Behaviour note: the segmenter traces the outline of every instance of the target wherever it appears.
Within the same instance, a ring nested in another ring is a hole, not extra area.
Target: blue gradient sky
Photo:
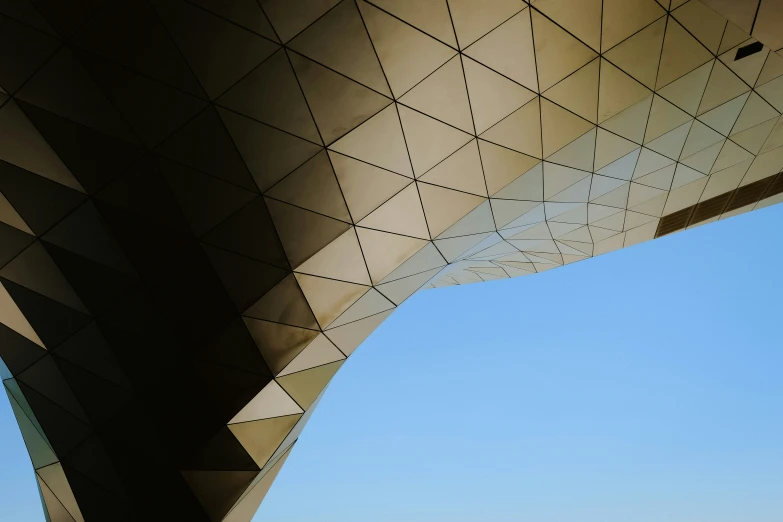
[[[517,522],[780,522],[783,518],[783,336],[781,325],[783,286],[783,204],[530,277],[422,292],[408,301],[370,337],[338,374],[254,520],[292,522]],[[6,398],[0,400],[0,521],[43,522],[31,467]]]

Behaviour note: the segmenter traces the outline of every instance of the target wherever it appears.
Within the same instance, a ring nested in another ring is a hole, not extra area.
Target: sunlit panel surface
[[[417,290],[529,275],[783,201],[783,39],[780,1],[665,0],[342,0],[153,0],[81,1],[15,0],[0,3],[0,375],[31,456],[49,522],[171,520],[249,522],[327,386],[344,361],[393,310]]]

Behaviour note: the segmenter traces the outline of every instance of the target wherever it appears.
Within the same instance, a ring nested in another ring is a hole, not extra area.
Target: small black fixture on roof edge
[[[736,61],[759,52],[763,49],[763,44],[760,42],[754,42],[750,44],[739,48],[736,53],[735,60]]]

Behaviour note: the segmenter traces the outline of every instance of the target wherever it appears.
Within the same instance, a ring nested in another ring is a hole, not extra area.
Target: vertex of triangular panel
[[[596,171],[599,174],[610,177],[627,181],[632,179],[634,171],[638,161],[641,149],[637,147],[637,148],[628,154],[617,160]]]
[[[783,75],[757,88],[757,92],[762,96],[779,111],[783,111]]]
[[[93,78],[80,61],[69,48],[63,47],[39,69],[37,73],[24,84],[19,91],[14,94],[16,98],[92,128],[134,143],[136,140],[126,123],[95,82],[102,78]],[[191,117],[195,112],[189,112],[197,106],[196,112],[204,106],[188,95],[174,95],[176,100],[181,106],[177,107],[176,116],[170,113],[166,115],[174,119],[186,111]],[[183,60],[174,58],[184,67],[173,66],[171,70],[180,69],[181,76],[187,84],[191,78],[195,84],[195,79],[187,70]],[[79,96],[61,96],[61,92],[78,92]],[[135,97],[140,95],[133,89]],[[104,44],[108,38],[102,38]]]
[[[759,180],[767,178],[774,175],[780,171],[783,164],[783,148],[776,148],[764,154],[759,154],[752,164],[742,181],[741,186],[745,186]],[[27,313],[27,311],[23,309],[23,312]]]
[[[755,86],[758,87],[763,85],[783,75],[783,58],[776,53],[770,52],[756,82]]]
[[[429,243],[382,280],[381,284],[435,269],[443,268],[447,263],[433,243]]]
[[[465,48],[517,13],[525,6],[521,2],[514,0],[500,0],[487,4],[476,3],[471,0],[449,0],[450,13],[460,48]]]
[[[486,187],[477,143],[474,139],[423,175],[419,180],[429,183],[486,197]]]
[[[491,199],[491,205],[497,229],[502,228],[540,205],[540,202],[493,199]]]
[[[361,124],[390,104],[390,99],[352,80],[334,72],[294,52],[287,52],[297,77],[324,142],[330,144]],[[271,99],[268,104],[276,105]]]
[[[445,43],[453,47],[457,47],[454,31],[451,20],[448,6],[446,2],[422,2],[418,0],[375,0],[374,3],[381,8]]]
[[[659,70],[656,82],[656,89],[659,89],[709,61],[713,56],[709,51],[683,28],[680,24],[670,17],[667,24]]]
[[[246,405],[227,423],[233,424],[252,421],[298,414],[304,412],[273,379]]]
[[[599,204],[603,204],[599,201],[593,201],[599,198],[626,184],[627,183],[623,180],[607,177],[595,174],[597,175],[592,176],[592,183],[590,189],[590,201]]]
[[[771,52],[766,46],[760,51],[736,61],[737,48],[733,48],[720,55],[718,58],[730,69],[745,82],[750,85],[755,85],[768,56]],[[742,47],[755,42],[755,40],[742,43]]]
[[[666,215],[681,210],[697,203],[709,178],[705,176],[700,179],[678,188],[671,191],[668,197],[662,214]]]
[[[18,213],[8,201],[2,193],[0,193],[0,222],[8,225],[18,230],[20,230],[28,234],[33,235],[33,232]]]
[[[622,231],[624,226],[625,217],[625,213],[622,209],[594,204],[590,204],[588,212],[590,225],[611,230]]]
[[[720,171],[717,171],[711,175],[700,200],[704,201],[713,197],[732,191],[737,188],[745,175],[750,165],[752,160],[749,160]]]
[[[330,145],[330,149],[391,171],[411,177],[413,175],[395,104],[387,107],[338,141]]]
[[[676,164],[674,163],[668,166],[644,175],[634,179],[634,182],[647,186],[668,191],[671,187],[676,168]]]
[[[489,201],[486,201],[439,236],[441,238],[447,238],[465,235],[487,232],[495,232],[495,226]]]
[[[605,52],[665,14],[665,10],[653,0],[604,0],[603,5],[602,38],[601,50]]]
[[[111,235],[108,230],[106,224],[93,203],[88,202],[77,209],[66,217],[51,229],[42,237],[45,241],[122,272],[135,274],[134,270],[115,239]],[[0,209],[4,198],[0,197]],[[0,211],[0,220],[2,220],[3,211]]]
[[[601,60],[598,112],[598,120],[599,124],[641,101],[651,94],[651,91],[606,60]]]
[[[218,104],[313,142],[320,143],[320,138],[285,51],[281,49],[235,85],[218,99]]]
[[[751,38],[746,32],[738,27],[730,21],[727,25],[717,54],[723,53],[727,50],[736,46],[746,41]]]
[[[38,477],[54,496],[56,502],[67,511],[67,518],[55,518],[50,512],[51,522],[63,520],[64,522],[69,519],[78,522],[84,522],[84,519],[61,463],[58,462],[36,470],[36,474]],[[49,507],[48,501],[46,506]]]
[[[509,229],[522,226],[527,226],[532,224],[544,222],[546,218],[546,211],[544,203],[540,203],[531,210],[525,213],[504,227],[504,228]]]
[[[659,96],[655,96],[653,102],[645,135],[645,144],[646,144],[692,120],[692,117]]]
[[[358,223],[363,227],[430,240],[424,213],[422,209],[418,191],[415,184],[411,184],[398,193],[379,207]]]
[[[637,144],[599,128],[596,139],[595,150],[595,164],[594,169],[598,170],[623,157],[638,148]]]
[[[665,134],[646,144],[645,146],[652,150],[672,159],[679,158],[691,127],[692,122],[687,122],[681,126]]]
[[[350,356],[369,335],[391,314],[393,310],[389,310],[343,326],[329,330],[325,333],[335,345],[346,355]],[[299,400],[294,394],[294,398],[299,402]]]
[[[278,375],[279,377],[342,360],[346,358],[344,354],[337,349],[325,335],[321,334],[312,342],[289,363]]]
[[[596,59],[551,87],[543,93],[545,97],[589,121],[594,123],[597,121],[600,60]]]
[[[708,62],[664,87],[659,90],[657,94],[692,115],[696,115],[713,67],[713,62]]]
[[[564,264],[567,264],[566,255],[570,261],[574,257],[583,258],[586,256],[592,256],[593,247],[592,243],[583,243],[571,241],[556,241],[556,245],[563,255],[564,259]]]
[[[270,370],[275,374],[279,372],[320,334],[316,331],[245,317],[243,320],[248,331]]]
[[[605,53],[604,57],[625,72],[650,89],[654,89],[659,64],[666,25],[666,18],[661,18]]]
[[[772,150],[783,146],[783,118],[779,118],[772,131],[765,142],[760,152],[762,154]]]
[[[734,135],[771,119],[781,116],[775,109],[754,92],[752,92],[746,102],[744,107],[731,131],[730,135]]]
[[[0,323],[41,347],[45,348],[44,344],[16,304],[5,288],[0,282]]]
[[[736,97],[749,91],[749,87],[720,61],[716,60],[713,67],[712,72],[699,107],[698,115],[703,114],[712,109]]]
[[[327,0],[316,2],[291,3],[284,0],[264,0],[261,4],[266,15],[283,43],[288,41],[337,4],[339,0]]]
[[[493,126],[481,135],[482,138],[534,157],[540,158],[542,153],[541,144],[541,125],[539,101],[534,99]]]
[[[215,108],[209,107],[172,134],[155,149],[160,155],[217,178],[255,192],[257,187],[248,168]]]
[[[191,3],[198,5],[206,10],[210,11],[232,22],[247,28],[265,37],[273,40],[277,40],[274,31],[263,13],[260,6],[257,2],[245,1],[230,3],[215,3],[209,0],[195,0]]]
[[[751,92],[747,92],[738,97],[719,106],[699,116],[698,119],[725,136],[728,136],[745,104]]]
[[[666,199],[667,191],[647,186],[632,182],[629,194],[628,205],[628,209],[650,215],[657,214],[649,211],[647,203],[657,203],[656,199],[662,196],[663,200],[660,204],[660,211],[662,211]]]
[[[358,300],[335,321],[330,326],[330,328],[338,327],[394,308],[394,304],[392,303],[375,289],[371,289]]]
[[[221,17],[212,15],[205,10],[182,2],[159,2],[154,2],[157,12],[172,38],[183,55],[209,97],[214,99],[274,52],[279,46]]]
[[[293,274],[289,274],[273,288],[258,300],[255,304],[245,311],[243,315],[254,318],[311,329],[318,329],[318,324]]]
[[[364,255],[373,283],[378,283],[427,244],[425,240],[380,231],[367,229],[359,227],[357,231]]]
[[[288,47],[342,74],[387,96],[391,96],[389,89],[374,50],[355,3],[351,2],[342,2],[288,43]]]
[[[553,223],[550,224],[550,228],[553,232],[553,236],[557,236],[561,240],[575,241],[585,243],[592,243],[593,239],[587,226],[568,225],[570,228],[577,227],[569,232],[562,234],[555,234],[554,229],[557,225],[564,226],[563,224]]]
[[[0,270],[0,276],[71,308],[84,313],[89,313],[83,303],[44,247],[40,242],[35,242]]]
[[[593,125],[589,122],[569,112],[544,98],[541,98],[541,112],[542,126],[543,148],[544,157],[550,156],[565,146],[592,129]]]
[[[698,152],[726,139],[720,134],[697,120],[692,123],[692,125],[680,156],[682,158],[687,158]]]
[[[473,124],[463,70],[459,56],[455,56],[444,65],[422,81],[399,99],[400,103],[407,105],[434,118],[449,124],[469,133],[474,133]]]
[[[538,0],[535,4],[535,8],[542,12],[596,51],[600,51],[602,2],[598,0],[587,0],[575,3],[568,0]]]
[[[30,458],[35,469],[57,462],[58,458],[51,447],[50,443],[42,433],[42,429],[35,419],[28,416],[29,404],[22,406],[21,402],[25,402],[20,389],[17,394],[6,387],[6,392],[25,444],[28,450]],[[10,371],[2,375],[6,382],[7,387],[14,381],[9,377]],[[4,372],[7,368],[3,365]]]
[[[411,179],[335,152],[329,151],[330,160],[349,210],[354,221],[359,221],[409,184],[413,183]]]
[[[731,136],[732,141],[754,154],[758,154],[775,126],[776,120],[772,119],[739,133]]]
[[[80,184],[14,101],[10,101],[0,108],[0,136],[4,136],[0,143],[0,159],[55,182],[81,192],[86,192]]]
[[[721,41],[723,37],[726,24],[725,18],[706,6],[698,0],[687,3],[677,9],[673,10],[672,15],[680,24],[697,38],[708,50],[714,54],[718,53]]]
[[[562,202],[587,202],[589,198],[590,187],[591,183],[591,176],[588,175],[588,177],[576,183],[547,199],[547,201]]]
[[[538,164],[495,194],[495,198],[535,201],[543,201],[543,162]]]
[[[417,183],[428,226],[432,237],[436,237],[449,228],[483,202],[485,198],[425,183]]]
[[[263,467],[267,463],[286,436],[293,428],[302,414],[295,414],[286,416],[232,424],[228,426],[234,436],[248,454],[259,467]]]
[[[541,160],[493,144],[479,139],[479,147],[489,195],[493,195],[536,165]]]
[[[302,273],[361,284],[371,285],[361,248],[353,229],[349,229],[344,233],[323,248],[299,266],[294,269]]]
[[[686,158],[681,159],[682,164],[694,169],[705,174],[710,172],[714,164],[724,145],[725,141],[721,141],[704,149],[701,151]]]
[[[626,109],[609,119],[601,123],[601,127],[611,131],[638,144],[643,143],[645,133],[654,96],[650,95],[639,102]]]
[[[625,217],[625,223],[624,227],[626,231],[655,221],[655,218],[651,216],[645,214],[641,214],[636,212],[628,211]]]
[[[437,268],[421,273],[380,285],[378,289],[391,300],[397,304],[401,303],[413,294],[427,282],[437,275],[441,269]]]
[[[704,174],[682,164],[678,164],[676,168],[671,188],[672,191],[677,189],[692,182],[700,179],[704,177]]]
[[[477,133],[481,134],[490,127],[536,97],[533,91],[527,89],[481,64],[463,55],[462,60],[467,83],[473,117]]]
[[[465,51],[466,55],[533,91],[538,92],[538,80],[536,70],[536,62],[529,13],[529,9],[525,10],[517,14],[469,47]]]
[[[363,295],[369,288],[365,286],[301,274],[296,274],[297,281],[321,327],[324,328],[328,326]]]
[[[452,262],[457,259],[472,248],[484,240],[492,234],[491,232],[477,234],[460,236],[435,240],[435,244],[440,252],[448,262]]]
[[[284,250],[291,266],[299,266],[350,228],[349,224],[272,199],[265,198],[266,203]]]
[[[218,108],[218,112],[250,172],[256,184],[261,191],[265,191],[314,155],[322,149],[318,145],[229,111]]]
[[[322,151],[305,163],[266,192],[267,196],[322,214],[344,221],[350,221],[350,216],[326,151]]]
[[[589,172],[593,171],[596,140],[596,129],[594,128],[586,133],[547,158],[548,162],[556,163],[570,167],[584,170]]]
[[[421,113],[400,105],[398,108],[407,145],[410,155],[415,175],[421,175],[442,161],[471,140],[472,136]]]
[[[399,97],[430,74],[456,54],[456,51],[433,38],[363,1],[358,3],[364,21],[394,96]]]
[[[592,238],[596,245],[596,250],[598,250],[598,243],[618,234],[618,231],[606,229],[598,227],[589,226],[590,233]],[[598,254],[596,251],[596,255]]]
[[[538,74],[539,87],[542,92],[585,65],[597,56],[596,52],[585,45],[535,10],[531,10],[534,44]]]
[[[730,140],[727,140],[724,144],[710,172],[717,172],[726,169],[742,162],[754,159],[753,155],[749,152],[736,144]]]
[[[256,198],[214,228],[201,238],[204,244],[212,245],[248,258],[259,260],[267,264],[285,269],[290,269],[290,265],[278,236],[274,223],[263,198]],[[296,228],[291,225],[296,223],[297,213],[281,202],[284,208],[284,215],[291,211],[293,221],[288,223],[291,231],[296,232]],[[347,229],[348,224],[341,224],[335,227],[335,237]],[[305,210],[305,221],[312,217]],[[306,232],[302,237],[311,238],[310,234]],[[329,221],[332,225],[341,223]]]
[[[548,200],[560,192],[580,181],[590,176],[590,172],[575,169],[547,162],[544,162],[544,198]]]

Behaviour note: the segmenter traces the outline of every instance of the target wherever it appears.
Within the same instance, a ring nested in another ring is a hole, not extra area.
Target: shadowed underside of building
[[[781,2],[702,0],[493,0],[260,0],[0,0],[0,375],[31,457],[49,521],[250,521],[331,378],[362,341],[402,302],[419,289],[529,275],[783,200],[783,43]]]

